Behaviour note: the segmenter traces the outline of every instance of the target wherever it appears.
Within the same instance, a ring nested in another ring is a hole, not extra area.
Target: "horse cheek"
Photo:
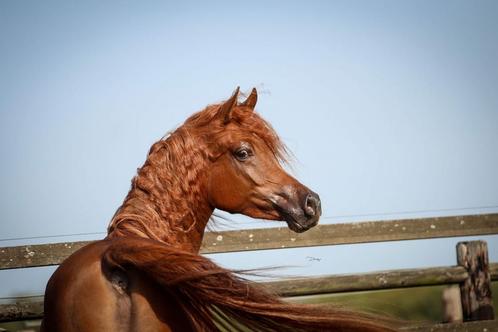
[[[247,181],[231,167],[227,166],[225,162],[221,164],[214,166],[211,171],[208,194],[210,204],[214,207],[232,213],[236,213],[241,211],[246,200],[247,193],[249,189]]]

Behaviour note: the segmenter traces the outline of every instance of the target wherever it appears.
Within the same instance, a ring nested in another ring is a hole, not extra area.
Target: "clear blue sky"
[[[78,2],[1,1],[0,6],[0,196],[0,239],[5,239],[88,233],[102,234],[3,241],[0,246],[103,237],[109,219],[124,198],[137,167],[142,165],[149,146],[195,111],[229,96],[237,84],[247,91],[255,85],[260,90],[259,112],[273,124],[296,156],[295,175],[322,196],[325,223],[344,221],[493,212],[498,212],[498,3],[494,1],[330,1],[175,2],[84,1]],[[269,265],[293,265],[301,267],[284,272],[302,275],[357,272],[382,269],[455,264],[453,239],[234,254],[216,255],[215,259],[226,266],[237,268],[263,267]],[[52,268],[30,271],[0,271],[1,297],[23,291],[40,294]],[[269,226],[243,217],[233,217],[232,228]],[[487,236],[491,260],[498,261],[498,236]],[[307,256],[321,258],[309,263]]]

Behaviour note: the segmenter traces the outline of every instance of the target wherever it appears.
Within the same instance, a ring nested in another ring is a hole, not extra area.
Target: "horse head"
[[[211,162],[208,166],[207,194],[211,206],[232,213],[239,213],[256,218],[286,221],[290,229],[296,232],[304,232],[317,224],[321,214],[321,205],[319,196],[286,172],[282,165],[286,158],[286,151],[285,147],[271,126],[254,111],[257,101],[257,92],[254,88],[245,101],[238,103],[239,88],[237,88],[233,95],[227,100],[216,107],[210,120],[206,125],[211,130],[206,130],[204,135],[208,142],[207,148],[209,152]]]

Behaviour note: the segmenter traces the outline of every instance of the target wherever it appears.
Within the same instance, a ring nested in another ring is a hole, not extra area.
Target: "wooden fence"
[[[266,286],[284,296],[294,296],[413,287],[418,286],[459,284],[461,289],[464,319],[470,321],[460,324],[441,324],[428,327],[410,327],[409,331],[498,331],[498,320],[494,320],[490,290],[490,280],[498,280],[498,263],[487,263],[487,243],[480,241],[458,243],[458,265],[432,268],[395,270],[361,274],[289,279],[265,283]],[[299,234],[294,233],[285,228],[255,229],[238,231],[210,232],[206,233],[201,250],[202,253],[216,253],[347,244],[453,237],[488,235],[498,234],[498,214],[482,214],[462,216],[412,219],[320,225],[305,233]],[[72,253],[90,242],[74,242],[8,247],[0,248],[0,270],[57,265]],[[43,299],[39,297],[34,299],[26,300],[19,299],[15,304],[0,304],[0,322],[41,318],[43,314]]]

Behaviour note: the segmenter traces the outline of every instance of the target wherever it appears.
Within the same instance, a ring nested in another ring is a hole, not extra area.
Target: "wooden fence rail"
[[[498,234],[498,214],[482,214],[451,217],[429,218],[335,224],[319,225],[307,232],[299,234],[294,233],[284,227],[260,229],[214,232],[206,232],[201,250],[202,253],[219,253],[243,251],[288,248],[379,242],[466,236]],[[9,269],[57,265],[75,251],[89,243],[88,241],[19,246],[0,248],[0,269]]]
[[[451,267],[440,267],[420,269],[404,269],[358,274],[338,275],[282,280],[262,283],[270,290],[282,296],[287,297],[313,295],[346,292],[380,290],[433,285],[458,284],[467,278],[467,272],[462,266],[453,266]],[[0,304],[0,322],[7,321],[42,318],[43,314],[43,296],[34,297],[11,304]],[[498,281],[498,263],[490,264],[491,280]]]
[[[265,283],[271,290],[285,297],[323,294],[332,293],[363,291],[402,288],[424,286],[455,284],[462,283],[468,276],[467,272],[462,266],[453,266],[449,267],[441,267],[414,269],[405,269],[356,274],[335,275],[329,276],[290,279],[268,282]],[[498,263],[490,264],[491,279],[498,282]]]

